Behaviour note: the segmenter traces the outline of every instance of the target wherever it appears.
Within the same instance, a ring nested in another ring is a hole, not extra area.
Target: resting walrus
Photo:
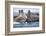
[[[19,9],[19,15],[15,18],[16,22],[25,22],[27,18],[26,14],[23,13],[23,10],[20,11]]]

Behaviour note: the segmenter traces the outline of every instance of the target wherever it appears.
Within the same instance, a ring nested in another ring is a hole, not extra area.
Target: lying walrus
[[[25,22],[27,18],[27,17],[23,12],[23,10],[21,10],[20,12],[19,10],[19,15],[15,18],[16,22]]]

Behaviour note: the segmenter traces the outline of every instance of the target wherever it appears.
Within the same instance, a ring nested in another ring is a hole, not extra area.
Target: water
[[[39,27],[39,22],[37,22],[39,21],[35,22],[23,23],[18,23],[20,24],[15,23],[13,24],[13,28],[22,28],[33,27]]]

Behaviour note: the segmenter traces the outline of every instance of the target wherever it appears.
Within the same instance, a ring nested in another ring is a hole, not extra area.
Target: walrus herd
[[[28,22],[39,21],[39,14],[37,13],[31,13],[29,9],[27,14],[26,14],[22,11],[24,10],[19,10],[19,14],[18,15],[13,17],[14,22]]]

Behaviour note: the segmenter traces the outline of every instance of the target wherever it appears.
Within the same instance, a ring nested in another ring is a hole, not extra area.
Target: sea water
[[[33,27],[39,27],[39,22],[37,20],[36,22],[32,22],[26,23],[28,22],[22,23],[15,23],[13,24],[13,28],[22,28]]]

